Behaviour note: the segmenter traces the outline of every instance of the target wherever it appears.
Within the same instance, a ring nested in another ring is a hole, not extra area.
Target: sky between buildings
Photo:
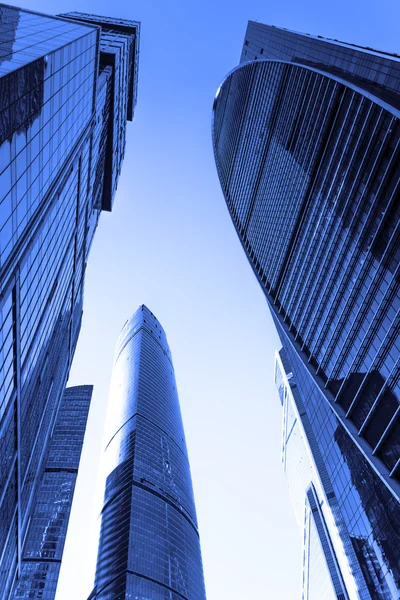
[[[281,408],[273,382],[273,355],[279,344],[265,301],[235,233],[218,182],[211,145],[211,107],[216,90],[228,71],[238,64],[248,19],[400,53],[399,32],[400,4],[397,0],[337,0],[327,3],[320,0],[281,0],[277,2],[254,0],[168,0],[78,0],[24,0],[20,7],[52,14],[75,10],[142,21],[138,100],[134,122],[128,123],[126,156],[112,215],[103,214],[90,256],[87,273],[83,325],[69,384],[94,384],[94,393],[56,600],[85,600],[92,588],[97,549],[97,519],[104,489],[98,482],[99,462],[103,449],[103,430],[115,343],[123,323],[143,302],[152,310],[166,330],[173,357],[191,465],[199,523],[208,600],[299,600],[301,585],[301,543],[281,465]]]

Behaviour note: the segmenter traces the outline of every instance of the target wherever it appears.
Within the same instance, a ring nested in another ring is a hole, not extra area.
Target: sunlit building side
[[[303,544],[302,596],[304,600],[313,598],[323,600],[357,598],[355,592],[351,593],[354,582],[346,552],[353,552],[350,537],[346,539],[346,550],[343,545],[343,536],[339,535],[336,522],[340,522],[342,534],[346,531],[341,519],[331,481],[325,466],[309,421],[306,409],[297,387],[294,375],[290,369],[283,349],[276,354],[274,378],[283,410],[282,462]],[[335,417],[327,406],[326,420],[331,420]],[[347,592],[346,582],[351,592]]]
[[[0,4],[0,413],[0,599],[15,598],[21,577],[27,584],[24,563],[40,481],[49,442],[68,377],[81,325],[85,269],[89,252],[101,211],[111,209],[124,152],[126,121],[132,119],[136,96],[140,28],[138,23],[73,13],[70,19],[45,15]],[[52,595],[45,596],[43,580],[37,590],[31,589],[29,597],[51,599]]]

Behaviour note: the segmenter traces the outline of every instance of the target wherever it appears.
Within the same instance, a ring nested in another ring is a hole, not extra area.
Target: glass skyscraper
[[[298,525],[303,537],[303,576],[302,583],[304,599],[313,598],[321,600],[335,600],[339,598],[347,598],[345,578],[352,583],[348,573],[347,558],[340,538],[336,532],[335,518],[340,517],[340,511],[332,509],[332,486],[319,451],[302,399],[298,391],[295,379],[289,369],[284,350],[276,355],[275,370],[275,380],[283,410],[282,464],[286,475]]]
[[[52,600],[55,596],[73,497],[92,394],[92,386],[77,386],[66,389],[60,404],[46,457],[43,462],[43,466],[31,521],[28,528],[27,538],[23,549],[21,575],[16,583],[12,598],[40,598],[44,600]]]
[[[285,464],[292,495],[303,508],[306,543],[303,586],[304,598],[396,600],[400,597],[400,245],[400,58],[392,54],[249,22],[239,66],[228,75],[217,92],[213,109],[213,143],[219,179],[233,223],[268,303],[284,349],[276,371],[277,383],[291,399],[285,408],[286,422],[295,427],[284,439]],[[307,473],[299,474],[293,466],[302,452]],[[293,433],[300,439],[297,452],[293,450],[296,443]]]
[[[48,445],[68,376],[81,324],[84,277],[89,250],[101,211],[111,209],[124,152],[126,120],[131,120],[136,99],[139,40],[139,23],[73,13],[67,18],[48,16],[0,4],[0,516],[0,599],[12,598],[12,587],[27,572],[24,563],[30,537],[29,528],[36,510],[36,499]]]
[[[205,593],[200,544],[188,457],[171,354],[163,328],[150,310],[143,304],[123,327],[117,345],[110,392],[105,457],[107,474],[94,590],[89,598],[99,600],[113,600],[129,598],[140,600],[205,600]]]

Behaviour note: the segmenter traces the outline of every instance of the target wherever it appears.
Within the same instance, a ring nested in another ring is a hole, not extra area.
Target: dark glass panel
[[[343,380],[334,380],[330,381],[329,387],[334,394],[335,390],[340,391],[336,399],[343,408],[347,411],[352,403],[357,392],[365,377],[366,373],[351,373],[343,384]]]
[[[394,468],[398,461],[400,457],[400,420],[398,417],[396,423],[392,427],[389,433],[379,449],[377,454],[390,471]],[[400,473],[398,469],[396,476],[400,480]]]
[[[377,408],[374,411],[373,415],[363,433],[364,436],[373,448],[376,446],[389,423],[396,411],[399,405],[399,400],[391,389],[386,389],[379,401]]]
[[[351,413],[350,417],[358,429],[363,425],[364,421],[367,416],[384,384],[384,379],[379,371],[374,370],[369,373],[366,381],[359,395],[355,406]]]

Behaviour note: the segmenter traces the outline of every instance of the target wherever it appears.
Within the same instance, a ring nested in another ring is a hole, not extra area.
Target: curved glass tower
[[[296,419],[301,418],[304,443],[310,450],[310,460],[320,477],[309,477],[307,494],[308,512],[324,507],[318,518],[310,521],[309,532],[318,533],[332,581],[332,598],[398,600],[400,588],[400,359],[400,95],[399,59],[341,43],[329,43],[302,35],[271,28],[256,24],[248,28],[242,58],[247,61],[229,73],[217,93],[213,111],[213,143],[218,172],[225,199],[235,228],[269,305],[284,349],[283,379],[295,389]],[[309,583],[304,584],[304,598],[322,598]],[[308,564],[308,579],[319,573],[312,552]],[[286,446],[293,447],[292,428],[288,428]],[[294,489],[304,497],[304,479]]]
[[[94,591],[91,597],[103,600],[121,600],[127,598],[138,600],[206,600],[199,537],[189,464],[172,360],[165,333],[156,318],[146,306],[142,305],[122,329],[117,345],[115,362],[112,376],[107,424],[109,441],[105,453],[107,475]]]

